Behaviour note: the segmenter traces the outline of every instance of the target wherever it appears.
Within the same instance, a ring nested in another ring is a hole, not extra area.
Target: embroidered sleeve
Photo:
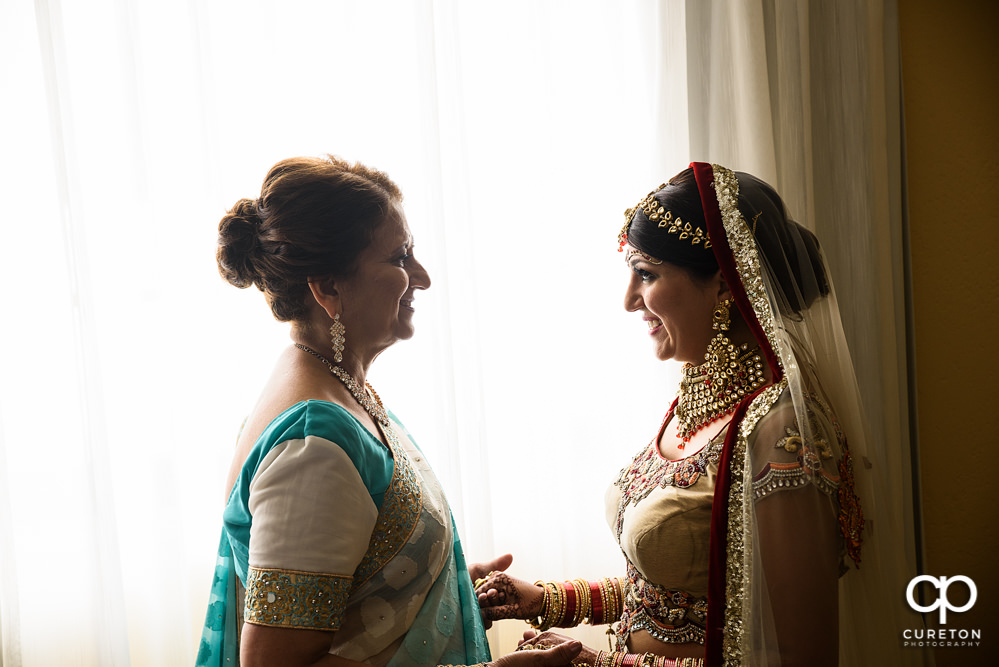
[[[338,629],[356,569],[364,556],[378,515],[378,509],[352,460],[340,446],[323,438],[311,436],[283,442],[273,448],[261,463],[251,484],[248,507],[253,518],[249,546],[249,572],[247,576],[244,621],[265,625],[330,630]]]
[[[840,485],[838,465],[844,450],[835,422],[817,403],[809,405],[804,425],[785,394],[760,423],[752,438],[753,473],[753,493],[757,500],[776,492],[798,488],[813,484],[826,495],[835,496]]]
[[[324,630],[339,630],[343,610],[346,606],[352,580],[352,576],[321,574],[278,569],[261,569],[250,567],[247,579],[244,621],[262,625]]]

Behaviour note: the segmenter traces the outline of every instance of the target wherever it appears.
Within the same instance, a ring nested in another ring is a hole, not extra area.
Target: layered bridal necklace
[[[750,349],[748,344],[736,345],[720,332],[710,343],[705,358],[705,363],[697,366],[684,364],[675,414],[678,424],[678,431],[682,441],[677,447],[681,449],[700,428],[734,411],[740,401],[766,382],[758,346]]]

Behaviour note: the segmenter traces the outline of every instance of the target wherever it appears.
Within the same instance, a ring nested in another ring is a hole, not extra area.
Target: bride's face
[[[703,363],[707,347],[715,332],[711,328],[712,313],[720,298],[720,273],[706,281],[696,280],[686,269],[664,262],[656,265],[628,246],[626,260],[631,272],[623,306],[630,312],[640,312],[647,325],[656,356],[662,360],[672,359],[697,365]]]

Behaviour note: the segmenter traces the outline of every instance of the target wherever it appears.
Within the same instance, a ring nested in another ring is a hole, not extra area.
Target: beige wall
[[[916,369],[923,508],[928,575],[969,575],[978,585],[979,597],[974,609],[959,616],[960,627],[982,629],[983,649],[937,649],[938,666],[999,664],[999,439],[999,350],[995,336],[999,328],[999,75],[999,4],[991,0],[899,0],[914,298]]]

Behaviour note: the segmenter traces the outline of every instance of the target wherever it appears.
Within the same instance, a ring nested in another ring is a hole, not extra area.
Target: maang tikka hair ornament
[[[342,356],[345,346],[345,327],[340,321],[340,316],[338,312],[334,317],[334,321],[329,330],[332,340],[332,347],[334,354],[334,359],[337,364],[342,362]]]
[[[730,328],[730,315],[731,299],[720,301],[712,313],[712,329],[719,332],[710,342],[705,355],[705,363],[698,366],[687,364],[683,366],[679,393],[675,414],[678,424],[678,430],[683,442],[679,446],[680,450],[698,429],[732,412],[743,398],[765,383],[762,360],[758,348],[749,349],[748,343],[737,346],[723,333]]]

